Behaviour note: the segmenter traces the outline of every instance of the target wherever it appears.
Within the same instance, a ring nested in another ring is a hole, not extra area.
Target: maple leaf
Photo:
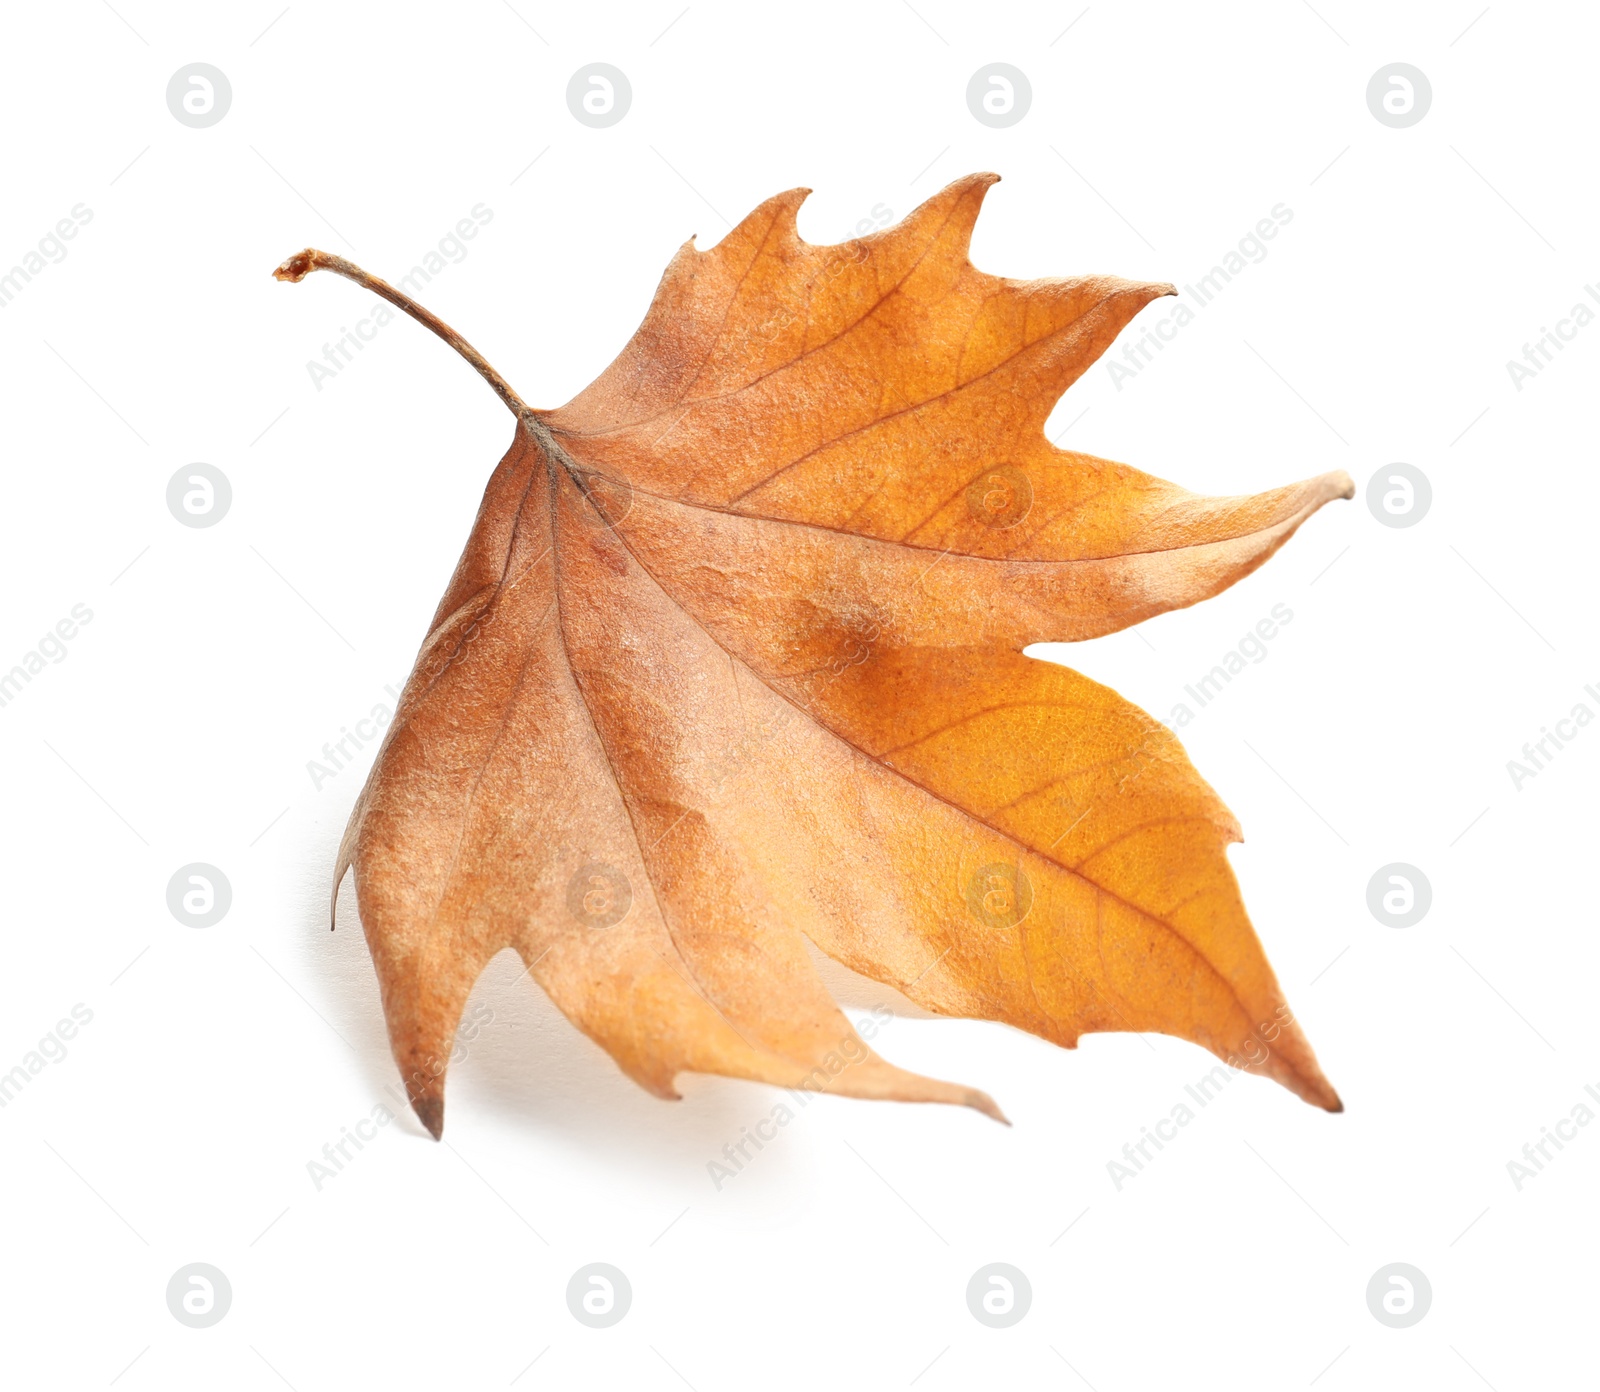
[[[1042,430],[1055,401],[1147,303],[1174,288],[1104,276],[1015,282],[978,272],[966,255],[979,206],[996,175],[958,180],[891,229],[834,247],[805,244],[795,224],[806,189],[771,198],[708,252],[687,243],[669,265],[643,324],[610,368],[564,408],[531,410],[459,334],[344,259],[307,249],[277,268],[281,280],[328,268],[371,288],[432,328],[472,362],[519,418],[340,845],[333,893],[353,866],[361,921],[376,965],[393,1052],[418,1115],[436,1138],[442,1132],[444,1072],[465,1000],[488,960],[509,945],[560,1009],[645,1089],[667,1098],[684,1069],[863,1097],[963,1103],[1004,1120],[985,1092],[905,1072],[871,1051],[823,987],[805,942],[936,1013],[1003,1021],[1071,1048],[1085,1031],[1160,1031],[1187,1039],[1332,1111],[1341,1107],[1288,1007],[1247,916],[1225,852],[1239,826],[1165,727],[1106,687],[1021,651],[1032,641],[1088,639],[1214,595],[1261,564],[1323,503],[1354,491],[1343,471],[1249,497],[1204,498],[1120,464],[1052,447]]]

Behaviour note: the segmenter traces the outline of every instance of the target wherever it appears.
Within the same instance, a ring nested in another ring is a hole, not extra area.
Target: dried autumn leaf
[[[869,1050],[823,987],[804,941],[937,1013],[1004,1021],[1070,1048],[1088,1030],[1160,1031],[1193,1041],[1331,1111],[1341,1106],[1287,1007],[1244,909],[1225,851],[1239,827],[1166,728],[1104,686],[1021,652],[1029,642],[1091,638],[1214,595],[1261,564],[1321,504],[1354,491],[1343,472],[1241,498],[1203,498],[1120,464],[1052,448],[1042,430],[1053,404],[1143,306],[1173,287],[1104,277],[1018,282],[977,272],[966,253],[990,174],[957,181],[892,229],[835,247],[807,245],[795,228],[805,189],[768,200],[709,252],[687,243],[670,264],[640,330],[601,378],[560,410],[533,411],[448,326],[346,261],[310,249],[282,264],[281,280],[333,268],[407,309],[459,349],[519,416],[515,437],[496,471],[341,844],[334,888],[351,866],[395,1054],[417,1114],[436,1137],[442,1129],[444,1068],[467,995],[489,958],[510,945],[563,1012],[648,1091],[669,1098],[683,1069],[871,1098],[964,1103],[1001,1118],[986,1093],[904,1072]]]

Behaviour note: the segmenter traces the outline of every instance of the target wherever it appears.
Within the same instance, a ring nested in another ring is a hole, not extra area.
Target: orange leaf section
[[[511,945],[562,1010],[641,1084],[664,1096],[684,1069],[869,1097],[964,1103],[999,1116],[986,1094],[904,1072],[874,1055],[825,993],[805,941],[937,1012],[1004,1021],[1070,1047],[1088,1030],[1161,1031],[1191,1040],[1332,1110],[1339,1107],[1266,962],[1225,855],[1239,828],[1167,729],[1102,685],[1020,653],[1030,641],[1089,638],[1214,595],[1264,562],[1322,503],[1353,491],[1341,473],[1242,498],[1202,498],[1121,464],[1053,449],[1042,430],[1055,401],[1148,301],[1172,288],[1100,277],[1018,283],[977,272],[966,258],[973,223],[993,175],[960,180],[887,232],[832,248],[804,244],[794,225],[803,190],[772,198],[708,253],[687,245],[670,265],[642,327],[612,366],[571,404],[524,421],[498,470],[344,840],[339,871],[352,864],[397,1058],[429,1129],[442,1125],[443,1067],[467,992],[489,956]]]

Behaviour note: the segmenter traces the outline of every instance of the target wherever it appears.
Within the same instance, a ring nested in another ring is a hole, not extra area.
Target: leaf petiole
[[[425,326],[447,343],[473,366],[514,414],[538,437],[547,437],[547,431],[520,397],[476,349],[445,322],[398,290],[345,258],[313,248],[306,248],[283,261],[273,272],[274,278],[296,284],[312,271],[327,270],[349,279],[383,298]]]

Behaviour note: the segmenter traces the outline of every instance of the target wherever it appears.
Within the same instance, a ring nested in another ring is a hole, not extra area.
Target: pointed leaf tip
[[[988,1094],[976,1089],[971,1089],[965,1099],[966,1105],[980,1112],[1010,1129],[1012,1123]]]
[[[425,1094],[412,1099],[413,1109],[421,1122],[436,1141],[442,1140],[444,1104],[442,1094]]]

